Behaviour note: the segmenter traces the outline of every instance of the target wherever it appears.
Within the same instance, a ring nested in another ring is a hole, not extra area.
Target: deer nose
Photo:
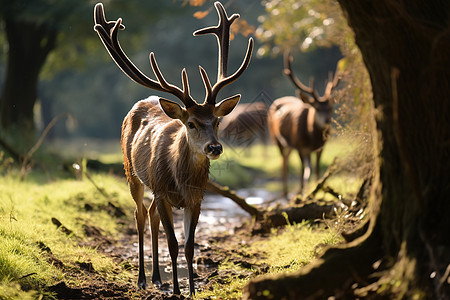
[[[214,159],[218,158],[223,151],[222,145],[220,144],[210,144],[208,145],[207,145],[205,151],[208,157]]]

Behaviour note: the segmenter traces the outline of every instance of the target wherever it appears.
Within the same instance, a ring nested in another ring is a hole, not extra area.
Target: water
[[[231,199],[215,194],[209,193],[204,196],[203,204],[196,231],[195,240],[198,244],[195,248],[194,259],[200,255],[200,249],[208,246],[208,238],[217,233],[225,233],[233,234],[235,227],[243,222],[251,220],[251,216],[241,208]],[[181,291],[189,294],[187,265],[184,256],[184,241],[183,210],[173,209],[175,233],[179,244],[179,253],[177,261],[178,278]],[[161,279],[163,283],[162,290],[169,292],[172,290],[172,270],[170,257],[164,232],[161,224],[159,236],[159,248],[158,246]],[[277,195],[262,188],[248,188],[235,191],[240,196],[246,198],[248,204],[257,206],[262,205],[276,197]],[[145,263],[147,279],[149,281],[151,277],[152,262],[151,257],[151,241],[149,230],[147,230],[144,237],[145,245]],[[132,259],[134,264],[138,266],[138,249],[137,236],[132,236],[133,241],[131,249],[127,249],[128,257]],[[194,265],[194,272],[198,271],[200,266]]]

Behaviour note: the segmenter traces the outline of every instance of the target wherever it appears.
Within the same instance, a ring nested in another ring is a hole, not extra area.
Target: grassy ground
[[[22,182],[18,177],[18,171],[13,168],[0,181],[0,259],[0,299],[35,299],[40,296],[51,297],[42,287],[48,287],[65,278],[65,272],[85,266],[91,267],[104,276],[113,276],[113,272],[122,273],[121,266],[116,266],[111,258],[89,247],[81,246],[88,237],[85,228],[97,228],[107,235],[117,235],[121,228],[111,216],[110,203],[117,207],[122,207],[131,212],[131,204],[126,191],[123,187],[123,182],[114,177],[101,175],[93,176],[94,180],[108,192],[105,196],[87,180],[59,179],[48,181],[45,175],[31,172]]]
[[[342,241],[341,236],[333,229],[326,228],[321,224],[311,224],[307,222],[296,224],[291,224],[281,229],[273,229],[269,235],[264,237],[250,237],[247,232],[238,232],[232,237],[228,237],[216,245],[216,251],[223,255],[223,259],[219,266],[219,270],[216,277],[212,277],[206,287],[196,295],[195,299],[241,299],[243,288],[251,278],[262,274],[267,275],[275,275],[280,273],[297,271],[312,260],[324,250],[326,246],[336,244]],[[229,274],[224,280],[223,274]]]
[[[219,160],[212,162],[211,167],[211,176],[213,180],[223,185],[227,185],[235,189],[257,184],[256,179],[264,185],[264,188],[281,193],[282,189],[281,180],[281,173],[282,159],[277,147],[271,144],[266,146],[257,144],[249,148],[237,148],[225,147],[224,153]],[[327,141],[323,151],[320,164],[321,174],[332,164],[335,159],[344,157],[353,151],[356,147],[355,143],[342,139],[334,138]],[[337,187],[344,193],[355,190],[360,183],[360,179],[355,178],[354,174],[341,174],[330,179],[329,184]],[[294,192],[298,190],[299,186],[300,169],[300,161],[297,151],[292,151],[289,160],[289,190]],[[311,173],[312,182],[307,188],[306,192],[314,188],[315,172]],[[315,153],[311,157],[314,171],[316,166],[315,159]]]
[[[120,284],[134,284],[136,274],[133,262],[126,260],[118,261],[97,247],[93,247],[91,231],[99,231],[100,235],[114,240],[132,224],[134,205],[130,198],[124,178],[100,173],[91,175],[91,180],[85,177],[77,180],[71,173],[62,171],[56,162],[54,169],[38,168],[31,171],[21,181],[19,169],[2,158],[0,162],[0,238],[0,299],[50,299],[54,297],[49,288],[62,281],[72,286],[81,288],[86,284],[83,269],[95,270],[95,275]],[[242,288],[249,279],[259,274],[296,271],[313,259],[324,245],[339,243],[340,239],[336,230],[327,229],[322,225],[302,224],[290,224],[286,228],[272,231],[269,235],[258,238],[247,234],[231,236],[238,239],[225,242],[220,237],[212,248],[219,255],[226,254],[218,268],[218,276],[211,276],[203,290],[195,299],[228,298],[240,298]],[[269,186],[271,181],[278,181],[281,158],[272,146],[265,148],[257,146],[243,151],[226,149],[223,157],[211,165],[212,177],[220,183],[236,187],[247,187],[252,185],[257,174]],[[349,146],[338,141],[330,141],[325,148],[321,168],[326,168],[335,157],[343,154]],[[107,163],[113,163],[121,159],[116,150],[105,153],[84,151],[77,152],[83,156],[92,156]],[[293,175],[298,168],[298,157],[292,153],[291,168]],[[348,187],[349,178],[336,178],[336,185]],[[126,298],[137,298],[142,297],[135,290],[126,292]],[[279,182],[272,186],[279,189]]]

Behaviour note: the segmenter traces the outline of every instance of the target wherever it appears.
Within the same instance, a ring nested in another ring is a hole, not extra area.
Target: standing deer
[[[185,107],[163,98],[152,96],[135,104],[123,121],[121,139],[121,143],[124,159],[124,167],[132,196],[136,204],[135,216],[139,241],[139,265],[138,288],[146,288],[146,281],[144,267],[144,229],[147,215],[149,218],[152,241],[152,282],[157,285],[161,284],[158,259],[158,230],[161,221],[166,234],[172,266],[173,284],[173,294],[180,294],[177,272],[178,243],[174,232],[172,207],[184,208],[185,254],[188,270],[190,295],[195,293],[193,275],[194,235],[200,212],[201,203],[208,179],[210,159],[218,159],[223,150],[217,138],[218,123],[220,118],[230,113],[239,101],[241,95],[235,95],[216,104],[216,98],[220,90],[240,77],[249,64],[253,47],[253,38],[249,39],[246,55],[241,65],[234,74],[227,76],[227,66],[229,43],[229,32],[231,24],[239,15],[234,13],[229,19],[221,3],[216,2],[215,6],[219,16],[219,25],[195,31],[193,35],[214,34],[217,38],[219,47],[218,70],[217,82],[212,86],[205,70],[199,66],[200,73],[206,90],[206,96],[203,104],[198,104],[190,95],[187,72],[184,68],[181,73],[183,89],[168,83],[164,78],[157,64],[154,53],[150,53],[150,63],[157,80],[151,79],[138,70],[121,49],[117,37],[119,29],[125,29],[120,18],[116,21],[106,22],[102,3],[96,4],[94,11],[95,29],[112,58],[125,74],[138,83],[151,89],[171,94],[181,100]],[[143,202],[145,185],[152,190],[154,198],[148,210]]]
[[[331,92],[337,85],[340,79],[336,71],[333,80],[331,74],[325,89],[324,95],[320,96],[314,86],[313,82],[308,86],[304,84],[293,74],[291,64],[293,59],[289,52],[285,52],[284,57],[284,72],[299,90],[299,97],[288,96],[276,99],[270,107],[268,113],[268,125],[270,136],[279,148],[283,161],[282,169],[283,191],[284,196],[287,197],[287,181],[288,159],[292,149],[296,149],[300,157],[301,164],[300,181],[300,193],[303,189],[305,180],[309,180],[311,172],[311,161],[310,156],[312,152],[316,152],[316,175],[318,179],[320,175],[320,159],[324,144],[329,133],[332,109],[331,100]]]
[[[238,104],[232,112],[221,120],[221,124],[219,130],[219,135],[220,137],[237,146],[247,146],[257,139],[258,137],[264,145],[266,144],[267,128],[267,112],[268,106],[263,102],[254,102],[252,103]]]

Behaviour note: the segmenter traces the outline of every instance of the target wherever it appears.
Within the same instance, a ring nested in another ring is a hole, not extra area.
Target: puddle
[[[200,249],[208,246],[208,238],[218,232],[233,234],[235,226],[251,219],[250,215],[240,208],[235,202],[228,198],[216,194],[206,193],[202,205],[202,209],[196,231],[195,240],[196,243],[194,255],[194,259],[200,255]],[[186,262],[184,255],[184,241],[183,210],[173,209],[175,233],[179,244],[179,252],[177,261],[178,279],[182,293],[189,293],[188,282],[188,274]],[[163,284],[161,290],[169,292],[172,290],[172,267],[165,234],[161,224],[159,235],[159,265],[161,277]],[[236,191],[239,196],[246,198],[248,203],[252,205],[262,205],[268,201],[272,201],[278,195],[261,188],[249,188]],[[144,240],[145,264],[147,282],[151,282],[152,265],[151,240],[148,227],[146,229]],[[136,266],[138,265],[138,250],[137,235],[127,236],[129,246],[124,245],[123,259],[131,259]],[[205,266],[198,266],[194,263],[194,272],[205,272]]]

